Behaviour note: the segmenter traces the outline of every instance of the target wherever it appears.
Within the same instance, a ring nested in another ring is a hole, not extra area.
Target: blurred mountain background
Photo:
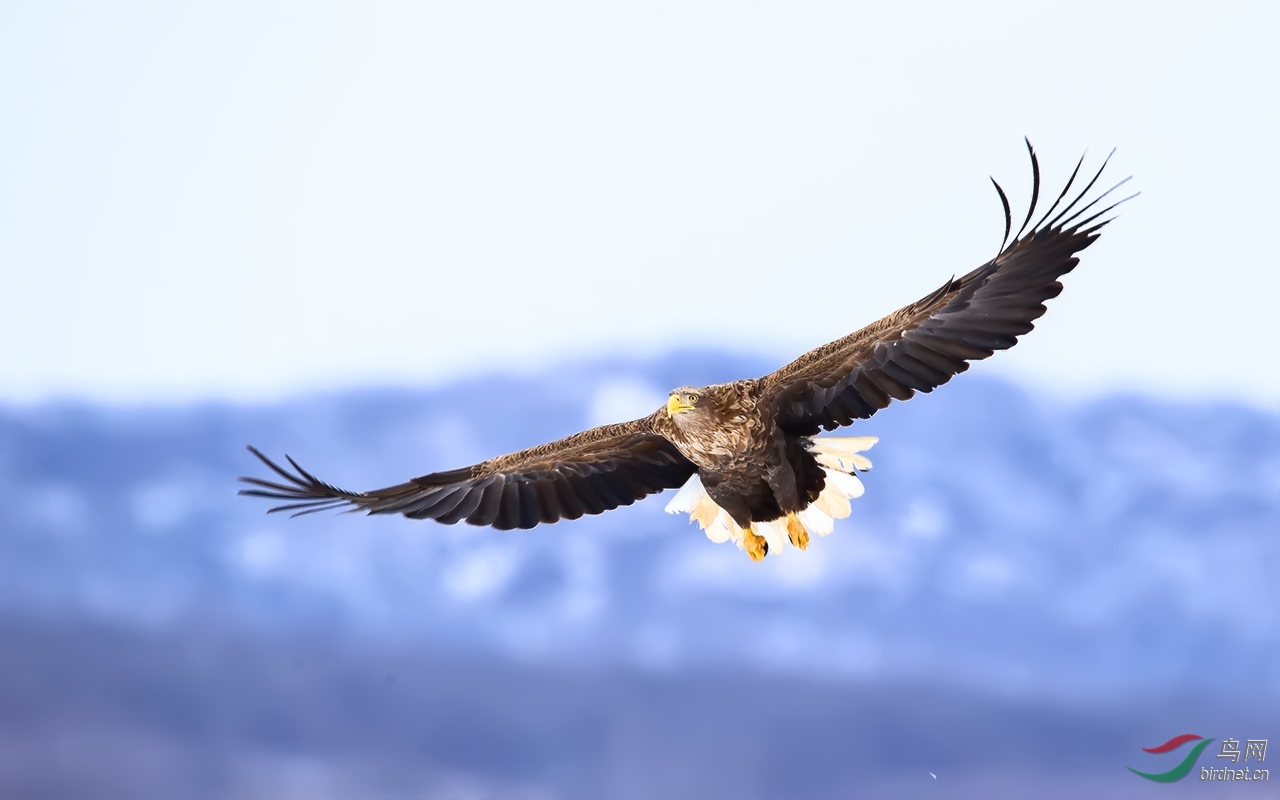
[[[465,798],[983,796],[1179,796],[1127,773],[1157,759],[1140,752],[1182,732],[1256,739],[1278,731],[1280,682],[1280,415],[1240,405],[1161,401],[1132,396],[1066,402],[984,376],[961,376],[939,393],[894,405],[851,430],[881,437],[853,515],[804,553],[789,551],[755,564],[731,544],[713,545],[686,517],[663,514],[668,493],[596,518],[513,532],[349,515],[265,516],[265,502],[235,496],[237,475],[262,472],[243,445],[292,456],[324,480],[359,490],[462,464],[653,410],[671,386],[767,373],[768,362],[708,351],[564,365],[538,377],[488,376],[430,390],[389,389],[309,395],[270,405],[114,406],[56,401],[0,408],[0,700],[0,797]]]

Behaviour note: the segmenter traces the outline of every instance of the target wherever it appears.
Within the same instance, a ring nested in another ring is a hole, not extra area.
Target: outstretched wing
[[[1039,199],[1040,173],[1036,155],[1028,140],[1034,183],[1030,207],[1020,231],[1009,241],[1012,220],[1006,193],[996,184],[1007,221],[1001,251],[994,259],[959,279],[952,279],[933,293],[841,339],[818,348],[762,379],[761,390],[782,429],[797,435],[811,435],[869,417],[895,399],[907,400],[917,391],[929,392],[967,369],[970,361],[988,358],[995,351],[1011,348],[1045,311],[1044,302],[1062,292],[1058,279],[1079,264],[1076,254],[1090,245],[1110,219],[1098,220],[1133,195],[1089,215],[1091,209],[1128,179],[1123,180],[1086,204],[1080,205],[1103,173],[1106,162],[1080,194],[1053,217],[1079,175],[1083,157],[1049,212],[1027,230]]]
[[[399,513],[414,519],[432,519],[449,525],[461,521],[503,529],[523,528],[604,512],[669,488],[679,488],[696,469],[667,439],[654,432],[653,416],[630,422],[594,428],[564,439],[456,470],[425,475],[402,484],[366,492],[349,492],[318,480],[286,455],[295,472],[282,468],[253,447],[247,448],[283,479],[283,483],[242,476],[240,480],[258,488],[240,490],[240,494],[289,501],[269,511],[293,511],[295,515],[345,507],[374,514]]]

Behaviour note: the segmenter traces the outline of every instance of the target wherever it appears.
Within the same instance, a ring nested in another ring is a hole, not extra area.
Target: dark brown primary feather
[[[292,511],[297,515],[342,508],[374,514],[398,513],[413,519],[432,519],[450,525],[461,521],[503,529],[522,528],[604,512],[661,491],[682,486],[694,472],[694,466],[669,441],[653,431],[656,415],[630,422],[594,428],[564,439],[460,469],[420,476],[400,485],[364,492],[350,492],[318,480],[287,456],[294,473],[277,465],[253,447],[247,448],[283,479],[283,483],[244,476],[240,480],[258,488],[240,490],[240,494],[289,501],[269,511]]]
[[[908,400],[916,391],[929,392],[967,369],[969,363],[1015,345],[1017,337],[1033,330],[1033,321],[1045,312],[1044,302],[1062,292],[1058,279],[1078,265],[1076,254],[1090,245],[1110,219],[1098,220],[1130,196],[1086,217],[1097,203],[1127,181],[1128,177],[1085,205],[1080,205],[1102,174],[1106,162],[1084,189],[1051,220],[1077,178],[1083,157],[1050,210],[1027,232],[1039,198],[1040,178],[1038,159],[1028,141],[1033,170],[1033,195],[1024,223],[1009,243],[1012,219],[1006,195],[996,183],[1007,222],[1000,252],[993,260],[957,280],[952,279],[931,294],[843,338],[812,351],[761,380],[763,401],[772,404],[778,425],[792,435],[813,435],[870,416],[894,400]]]

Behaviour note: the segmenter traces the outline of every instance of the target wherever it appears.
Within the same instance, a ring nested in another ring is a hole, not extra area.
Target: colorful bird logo
[[[1191,771],[1203,750],[1213,741],[1194,734],[1184,734],[1173,737],[1159,746],[1151,748],[1142,748],[1146,753],[1159,754],[1170,752],[1191,741],[1199,741],[1179,764],[1166,772],[1158,773],[1148,773],[1139,771],[1130,767],[1125,767],[1138,776],[1156,782],[1169,783],[1181,780]]]

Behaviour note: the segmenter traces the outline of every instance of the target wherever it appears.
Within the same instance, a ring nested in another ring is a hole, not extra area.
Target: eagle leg
[[[768,545],[766,540],[763,536],[757,535],[749,525],[744,530],[743,545],[747,553],[752,560],[757,562],[762,561],[768,552]]]
[[[789,512],[787,515],[787,529],[789,538],[792,545],[798,549],[803,550],[807,549],[809,542],[809,536],[808,532],[795,514]]]

